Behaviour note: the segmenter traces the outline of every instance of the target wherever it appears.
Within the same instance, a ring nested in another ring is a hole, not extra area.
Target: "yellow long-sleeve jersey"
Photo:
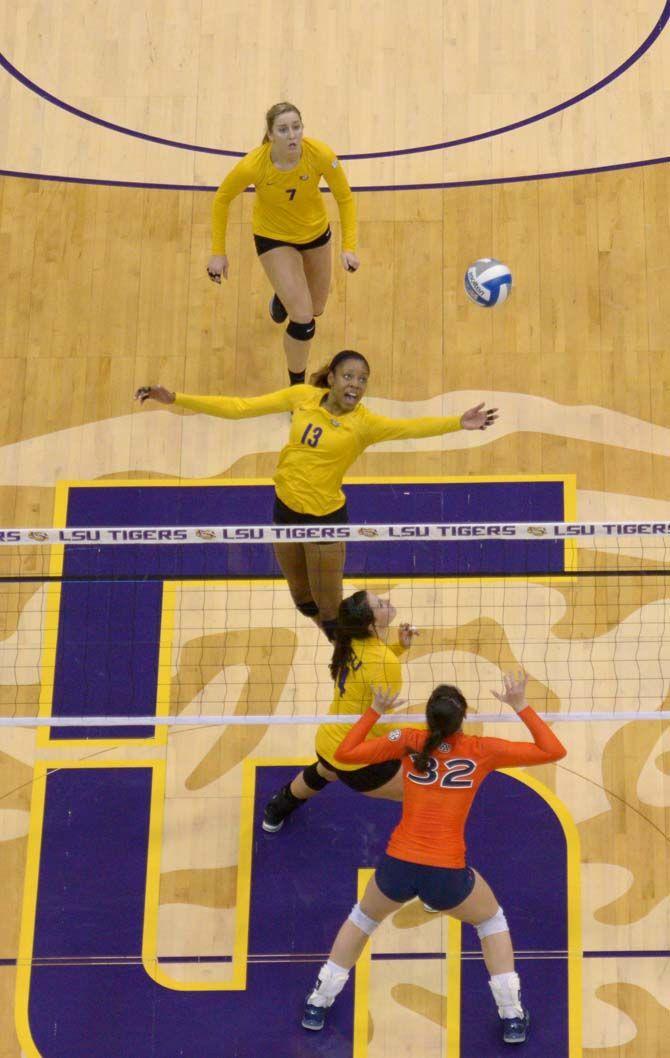
[[[346,499],[341,487],[345,473],[358,456],[370,445],[384,441],[441,435],[461,429],[460,417],[424,417],[412,419],[394,419],[373,413],[360,404],[352,411],[336,417],[323,406],[328,391],[306,384],[294,386],[265,395],[252,398],[192,396],[176,393],[176,404],[195,411],[230,419],[239,419],[289,411],[293,412],[288,442],[281,451],[274,479],[277,495],[284,504],[298,513],[319,516],[327,515],[344,505]]]
[[[373,687],[389,688],[389,693],[395,694],[400,691],[402,682],[399,657],[405,650],[399,643],[390,647],[374,636],[366,639],[352,639],[352,661],[340,675],[329,713],[353,715],[365,713],[373,699]],[[343,739],[349,732],[351,724],[322,724],[318,730],[315,741],[316,752],[334,767],[343,770],[355,770],[365,765],[341,763],[335,760],[334,755]],[[368,737],[381,737],[398,725],[388,724],[375,724]]]
[[[271,162],[271,143],[263,144],[242,158],[224,179],[215,196],[212,213],[212,254],[225,255],[226,234],[230,202],[253,183],[256,191],[253,213],[253,230],[255,234],[278,240],[299,244],[310,243],[326,230],[328,219],[319,185],[321,177],[325,179],[337,202],[342,228],[342,249],[355,252],[357,243],[355,200],[336,155],[327,145],[305,136],[302,141],[302,155],[297,165],[289,171],[280,170]]]

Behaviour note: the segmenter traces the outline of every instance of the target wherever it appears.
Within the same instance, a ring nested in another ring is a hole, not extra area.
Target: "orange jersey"
[[[383,737],[366,740],[366,735],[379,719],[379,715],[371,706],[350,730],[335,754],[336,762],[364,765],[395,759],[402,759],[404,787],[402,819],[392,834],[387,849],[388,855],[410,862],[440,867],[461,868],[465,866],[465,823],[479,786],[489,773],[497,768],[548,763],[564,757],[567,750],[532,708],[528,706],[518,714],[533,736],[534,743],[514,742],[497,738],[469,736],[459,732],[432,752],[428,770],[424,773],[416,772],[411,754],[421,750],[426,740],[426,729],[396,728]]]

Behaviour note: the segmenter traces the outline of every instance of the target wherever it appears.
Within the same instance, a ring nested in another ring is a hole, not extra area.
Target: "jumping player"
[[[533,736],[535,744],[464,735],[461,727],[468,705],[458,688],[446,684],[436,687],[426,705],[427,732],[414,728],[394,729],[386,737],[365,740],[380,715],[397,704],[397,696],[378,689],[370,708],[351,729],[334,756],[341,763],[373,764],[393,760],[402,761],[404,792],[402,819],[391,835],[387,849],[360,903],[356,904],[338,932],[328,961],[322,966],[314,988],[306,1000],[302,1023],[306,1029],[322,1030],[327,1011],[348,980],[349,973],[379,923],[417,895],[432,910],[441,910],[476,927],[490,979],[489,983],[502,1023],[502,1038],[507,1043],[524,1043],[531,1019],[521,1000],[519,978],[514,969],[514,955],[507,920],[487,882],[466,863],[464,828],[471,805],[482,780],[496,768],[547,763],[566,756],[564,746],[525,700],[526,674],[520,671],[517,676],[504,675],[504,693],[493,692],[497,699],[512,706]]]
[[[304,383],[311,340],[315,332],[315,318],[324,312],[331,280],[331,230],[319,185],[321,178],[325,179],[338,205],[342,232],[341,262],[347,272],[358,270],[356,222],[354,198],[337,157],[330,147],[304,135],[301,114],[293,104],[284,101],[275,105],[266,113],[266,131],[261,145],[250,152],[227,175],[215,196],[212,215],[212,254],[206,267],[211,281],[219,283],[228,276],[229,263],[226,253],[226,233],[230,202],[252,184],[256,191],[253,215],[253,230],[257,254],[275,293],[270,303],[270,315],[278,325],[289,319],[283,340],[291,384]]]
[[[274,479],[276,492],[273,519],[277,525],[305,524],[335,525],[348,523],[346,498],[342,490],[343,477],[353,462],[369,446],[382,441],[433,436],[459,430],[485,430],[497,420],[497,410],[480,404],[458,416],[393,419],[370,412],[361,403],[371,370],[364,355],[348,349],[337,353],[328,365],[310,378],[312,383],[293,386],[259,397],[192,396],[172,392],[159,385],[138,388],[134,397],[142,403],[148,399],[229,419],[241,419],[288,411],[292,413],[289,440],[281,451]],[[345,552],[344,542],[318,543],[300,541],[274,544],[275,555],[298,611],[311,618],[331,639],[342,594],[342,580]]]

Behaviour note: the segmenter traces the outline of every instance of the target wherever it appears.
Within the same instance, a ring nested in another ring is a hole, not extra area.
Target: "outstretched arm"
[[[436,436],[462,429],[471,430],[479,429],[484,430],[492,426],[498,417],[498,408],[485,408],[485,402],[465,411],[461,416],[427,417],[420,417],[412,419],[395,419],[367,412],[366,421],[368,428],[368,444],[378,443],[382,441]]]
[[[294,386],[261,396],[248,398],[217,396],[197,396],[172,392],[161,386],[145,386],[138,389],[135,394],[135,399],[143,403],[147,400],[154,400],[164,404],[174,404],[194,411],[230,419],[248,418],[291,410],[305,397],[305,386]]]

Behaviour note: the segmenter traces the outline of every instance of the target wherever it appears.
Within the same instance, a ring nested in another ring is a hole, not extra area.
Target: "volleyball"
[[[512,276],[508,267],[495,259],[486,258],[477,260],[467,269],[464,279],[465,291],[472,301],[481,306],[489,308],[500,304],[505,301],[511,292],[512,282]]]

